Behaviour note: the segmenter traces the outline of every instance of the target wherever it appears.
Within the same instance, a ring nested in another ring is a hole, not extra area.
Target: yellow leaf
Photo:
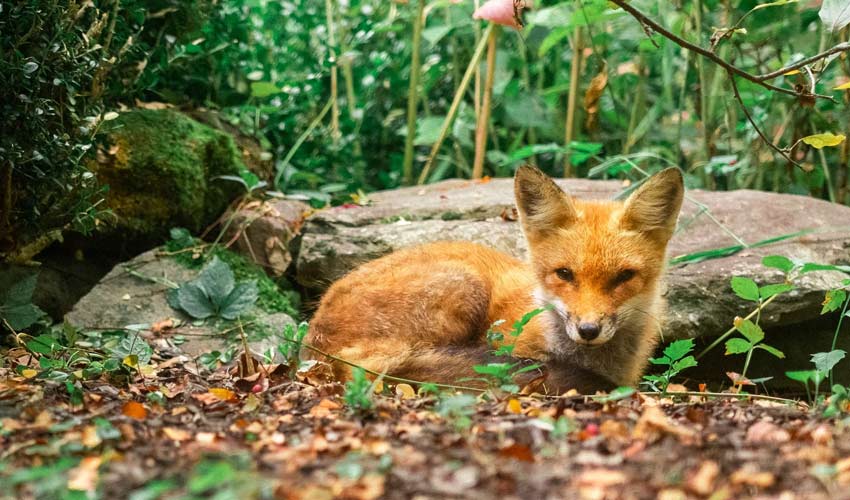
[[[813,135],[802,138],[803,142],[817,149],[821,149],[824,147],[836,146],[842,143],[846,139],[845,135],[839,134],[838,136],[831,133],[822,133]]]
[[[513,398],[507,401],[506,409],[508,412],[516,414],[521,414],[522,408],[520,401]]]
[[[395,390],[396,394],[402,398],[400,399],[409,399],[415,397],[415,392],[413,388],[408,384],[404,383],[396,384]]]
[[[847,82],[836,87],[832,90],[850,90],[850,81]]]
[[[380,394],[383,392],[383,388],[384,386],[382,381],[380,380],[376,380],[373,384],[373,392],[376,394]]]
[[[789,76],[802,73],[798,70],[792,70],[785,73],[784,74],[785,76]]]
[[[21,371],[21,373],[25,378],[30,379],[31,379],[38,375],[38,371],[33,369],[25,369]]]
[[[136,355],[127,355],[123,360],[123,364],[131,368],[136,368],[138,365],[138,356]]]
[[[235,399],[236,396],[234,392],[228,389],[222,388],[212,388],[208,390],[210,393],[219,399],[223,401],[229,401]]]

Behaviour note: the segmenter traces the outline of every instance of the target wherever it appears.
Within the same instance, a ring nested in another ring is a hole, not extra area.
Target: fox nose
[[[598,323],[583,322],[578,325],[578,333],[581,338],[589,341],[594,339],[598,337],[600,332],[600,327]]]

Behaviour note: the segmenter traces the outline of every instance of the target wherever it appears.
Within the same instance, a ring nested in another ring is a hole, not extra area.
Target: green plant
[[[302,343],[308,332],[309,326],[305,321],[296,326],[289,324],[285,326],[283,333],[284,342],[277,346],[277,350],[283,358],[285,363],[289,368],[289,374],[291,379],[295,380],[295,375],[302,365],[301,357]]]
[[[355,412],[361,413],[365,413],[372,410],[374,406],[373,396],[376,385],[380,379],[378,379],[374,382],[370,381],[366,374],[365,370],[359,367],[355,367],[351,369],[352,377],[345,385],[345,392],[343,398],[346,406]]]
[[[215,316],[228,320],[235,319],[249,310],[257,300],[258,292],[256,282],[252,281],[236,283],[230,267],[216,256],[203,269],[197,278],[184,284],[168,295],[169,303],[173,308],[182,310],[194,318],[199,319],[204,319]]]
[[[667,388],[674,377],[684,370],[691,367],[697,366],[697,362],[693,355],[690,355],[694,348],[694,341],[691,339],[683,339],[672,342],[664,349],[662,357],[652,358],[648,361],[653,364],[667,367],[663,373],[656,375],[652,374],[643,376],[644,382],[654,391],[666,394]]]
[[[29,273],[23,277],[9,271],[0,271],[0,330],[8,329],[15,332],[28,328],[45,316],[44,312],[32,303],[32,296],[36,286],[38,274],[34,273]]]
[[[473,370],[484,377],[466,380],[482,380],[492,389],[497,389],[509,393],[516,393],[521,389],[515,382],[515,377],[520,374],[539,369],[540,365],[535,363],[529,364],[520,361],[491,363],[484,365],[474,365]],[[513,324],[509,336],[515,340],[511,343],[502,343],[506,337],[496,329],[503,324],[505,320],[498,320],[491,325],[486,334],[487,341],[494,345],[499,345],[493,350],[494,355],[502,357],[510,357],[514,350],[516,338],[518,338],[529,321],[545,311],[553,309],[551,305],[529,311]]]
[[[461,394],[445,395],[440,396],[436,411],[442,417],[450,421],[457,430],[465,430],[469,428],[472,422],[471,417],[475,412],[476,397],[469,394]]]

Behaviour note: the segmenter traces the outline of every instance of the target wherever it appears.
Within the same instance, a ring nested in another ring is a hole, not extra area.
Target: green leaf
[[[210,301],[219,309],[233,290],[235,285],[233,273],[228,265],[216,256],[212,260],[201,272],[196,282],[205,292]]]
[[[572,31],[569,27],[561,26],[562,27],[557,27],[550,31],[540,44],[538,51],[538,57],[542,58],[554,47],[560,42],[568,37]]]
[[[61,346],[53,335],[47,334],[42,334],[26,342],[26,346],[29,351],[36,354],[51,355],[57,348],[61,348]]]
[[[846,273],[850,274],[850,266],[844,265],[831,265],[827,264],[805,263],[800,270],[800,274],[805,274],[810,272],[821,271],[837,271]]]
[[[800,370],[796,371],[786,371],[785,373],[788,378],[792,380],[807,384],[810,379],[811,381],[817,372],[816,370]]]
[[[826,294],[821,314],[825,314],[837,310],[842,307],[843,304],[847,297],[846,291],[840,289],[829,290]]]
[[[783,284],[777,284],[767,285],[759,288],[759,295],[763,300],[771,297],[772,296],[787,292],[793,290],[795,287],[791,284],[781,283]]]
[[[280,88],[270,82],[261,81],[259,82],[251,82],[251,93],[252,97],[260,98],[264,98],[281,92]]]
[[[811,360],[815,365],[817,369],[824,373],[829,373],[839,361],[845,358],[846,352],[840,349],[837,349],[832,351],[813,354]]]
[[[763,343],[755,346],[755,347],[766,351],[770,353],[774,356],[780,359],[784,359],[785,355],[782,351],[772,346]]]
[[[235,319],[240,315],[247,311],[256,303],[259,293],[256,281],[249,281],[238,284],[232,291],[221,305],[219,314],[222,318],[230,320]]]
[[[746,337],[752,344],[756,344],[764,339],[764,331],[757,325],[750,320],[742,319],[740,321],[736,321],[735,326],[736,330]]]
[[[144,339],[137,334],[132,334],[123,338],[115,348],[111,351],[111,357],[118,360],[122,363],[129,357],[135,357],[135,361],[139,364],[145,364],[149,363],[153,352],[152,348],[147,343]]]
[[[12,273],[1,273],[0,279],[0,299],[0,317],[6,321],[13,330],[21,330],[27,328],[47,314],[31,302],[33,293],[36,288],[38,273],[31,273],[21,278],[17,275]]]
[[[731,286],[736,295],[745,300],[757,302],[759,299],[759,289],[756,283],[752,279],[740,276],[736,276],[731,279]]]
[[[437,45],[438,42],[443,38],[453,29],[449,26],[435,26],[433,27],[427,28],[422,31],[421,35],[432,47]]]
[[[32,304],[24,304],[26,305],[12,306],[10,307],[0,306],[0,316],[8,322],[12,329],[16,330],[22,330],[30,326],[47,314],[44,311]]]
[[[215,305],[209,300],[205,291],[199,285],[194,282],[188,282],[181,286],[177,291],[176,298],[180,308],[195,319],[204,319],[214,315],[216,311]]]
[[[786,257],[778,255],[771,255],[763,258],[762,263],[764,266],[778,269],[782,271],[786,274],[790,272],[794,268],[794,264],[791,260]]]
[[[824,0],[821,5],[821,9],[819,12],[819,17],[830,31],[834,33],[840,30],[844,27],[850,24],[850,4],[845,0]]]
[[[663,352],[666,357],[670,359],[670,361],[676,361],[692,351],[694,347],[694,343],[693,339],[681,339],[673,342],[666,347]]]
[[[593,400],[600,403],[608,403],[613,402],[631,397],[636,392],[634,388],[625,386],[621,386],[614,389],[606,395],[598,396],[594,397]]]
[[[726,355],[737,354],[748,352],[752,346],[752,344],[746,340],[741,338],[732,338],[726,342]]]
[[[688,356],[672,364],[672,368],[678,373],[678,372],[687,368],[694,367],[699,364],[693,356]]]

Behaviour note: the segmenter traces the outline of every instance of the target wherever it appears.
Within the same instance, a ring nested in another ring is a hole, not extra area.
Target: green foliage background
[[[0,84],[2,137],[0,141],[0,186],[6,186],[0,207],[0,237],[7,248],[52,228],[90,229],[100,188],[81,167],[110,111],[141,101],[217,109],[232,123],[261,140],[276,161],[275,189],[309,198],[316,204],[350,201],[348,194],[400,185],[415,4],[373,0],[322,1],[312,0],[100,0],[92,3],[40,0],[5,4],[0,11]],[[551,174],[561,175],[565,158],[571,158],[576,176],[621,177],[674,164],[685,168],[690,186],[714,189],[752,188],[797,193],[848,203],[848,143],[821,151],[800,143],[791,154],[804,168],[796,168],[763,143],[733,99],[725,71],[655,34],[649,38],[638,22],[604,0],[544,1],[527,14],[523,32],[504,30],[498,42],[493,105],[485,175],[508,176],[523,161],[533,161]],[[759,3],[753,0],[682,0],[675,2],[638,1],[631,3],[684,38],[707,48],[715,28],[730,27],[741,19],[739,30],[715,49],[720,57],[755,74],[767,72],[847,39],[847,29],[829,33],[818,16],[819,2],[779,2],[743,17]],[[426,1],[414,169],[418,173],[435,139],[484,24],[471,18],[474,2]],[[769,91],[745,81],[738,81],[743,101],[765,135],[780,147],[790,147],[804,136],[822,132],[848,132],[847,91],[832,90],[850,77],[850,62],[845,54],[835,59],[816,77],[816,91],[836,98],[807,101]],[[428,180],[470,176],[476,115],[470,88]],[[576,93],[580,102],[573,144],[564,144],[564,122],[576,33],[584,40]],[[594,76],[605,73],[608,79],[594,115],[580,105]],[[807,73],[783,76],[772,83],[788,88],[810,84]],[[339,71],[335,94],[330,74]]]

